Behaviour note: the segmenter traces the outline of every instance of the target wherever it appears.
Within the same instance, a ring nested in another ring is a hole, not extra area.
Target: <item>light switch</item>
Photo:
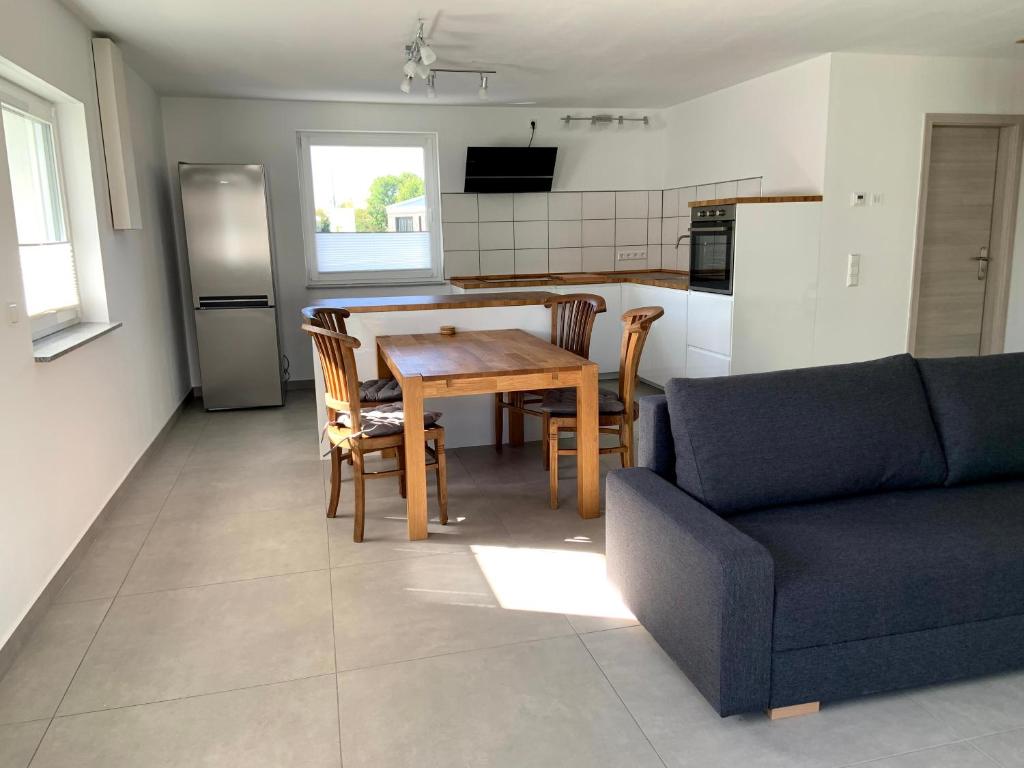
[[[11,324],[15,324],[19,322],[20,317],[19,308],[17,303],[8,303],[7,310],[8,322]]]
[[[846,283],[846,287],[854,287],[859,285],[860,264],[861,258],[860,254],[854,253],[848,254],[848,261]]]

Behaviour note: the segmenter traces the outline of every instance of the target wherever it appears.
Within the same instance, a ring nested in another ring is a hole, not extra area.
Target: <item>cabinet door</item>
[[[686,370],[687,309],[688,292],[675,289],[631,284],[623,284],[623,311],[644,306],[661,306],[665,311],[665,315],[653,324],[642,354],[639,367],[639,377],[648,382],[663,388],[670,378],[685,376]]]
[[[688,347],[686,358],[686,378],[697,378],[721,376],[726,376],[730,374],[731,362],[729,357],[694,347]]]
[[[733,297],[724,295],[691,291],[689,295],[688,310],[688,328],[687,345],[725,356],[730,358],[732,350]]]

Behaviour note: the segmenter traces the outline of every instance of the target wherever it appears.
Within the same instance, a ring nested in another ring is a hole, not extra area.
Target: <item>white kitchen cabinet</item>
[[[654,322],[642,353],[638,372],[641,379],[661,387],[671,378],[684,376],[686,372],[686,348],[689,292],[676,289],[633,284],[622,284],[622,311],[647,306],[661,306],[665,311],[664,316]]]
[[[733,317],[733,297],[720,294],[691,291],[688,304],[688,324],[687,345],[730,358],[732,353]]]
[[[699,378],[731,375],[731,359],[727,356],[718,354],[694,347],[688,347],[686,357],[686,370],[685,374],[687,378]]]

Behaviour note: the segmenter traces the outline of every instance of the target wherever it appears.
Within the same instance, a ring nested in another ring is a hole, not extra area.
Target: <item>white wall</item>
[[[318,297],[349,295],[379,295],[448,290],[443,286],[428,288],[307,289],[299,206],[299,186],[296,132],[303,129],[438,132],[441,191],[458,192],[463,190],[465,150],[469,145],[524,145],[529,137],[529,120],[537,120],[536,146],[555,145],[559,148],[555,179],[556,189],[573,190],[661,189],[664,183],[665,131],[661,112],[648,110],[652,125],[598,126],[576,123],[567,128],[559,119],[568,110],[476,106],[472,107],[391,105],[237,99],[165,98],[163,102],[168,167],[174,179],[178,162],[263,163],[268,171],[276,251],[280,324],[284,353],[290,358],[292,379],[312,379],[312,360],[308,340],[299,329],[299,310]],[[190,340],[193,385],[199,384],[194,338]],[[180,222],[180,201],[175,195],[176,221]],[[643,110],[597,110],[637,114]],[[190,335],[194,333],[191,320],[187,324]],[[183,249],[179,257],[188,263]]]
[[[130,112],[143,207],[143,231],[114,233],[111,226],[88,30],[56,0],[0,0],[0,56],[44,79],[85,105],[109,318],[124,322],[124,327],[53,362],[40,365],[34,362],[28,321],[0,323],[0,421],[3,425],[0,451],[0,645],[7,638],[188,391],[171,226],[159,99],[141,79],[128,71]],[[0,301],[22,303],[16,232],[6,174],[6,154],[0,154]]]
[[[762,176],[764,194],[820,194],[824,183],[826,128],[829,90],[830,56],[824,55],[676,106],[666,110],[668,142],[666,187],[711,183],[723,180]]]
[[[1024,113],[1024,61],[843,54],[833,54],[829,106],[828,133],[814,360],[820,364],[866,359],[906,351],[925,114],[930,113]],[[1024,228],[1018,226],[1006,351],[1024,350]],[[861,253],[860,287],[845,288],[846,261],[849,252]],[[883,193],[884,205],[852,208],[848,197],[855,191]]]

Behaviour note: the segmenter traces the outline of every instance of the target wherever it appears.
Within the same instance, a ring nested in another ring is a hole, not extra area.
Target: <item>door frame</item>
[[[919,199],[914,252],[907,348],[911,354],[915,351],[927,205],[932,136],[934,128],[955,126],[1000,128],[991,231],[989,276],[986,290],[980,354],[995,354],[1004,350],[1010,283],[1021,177],[1022,151],[1024,147],[1024,115],[959,114],[929,113],[925,116]]]

